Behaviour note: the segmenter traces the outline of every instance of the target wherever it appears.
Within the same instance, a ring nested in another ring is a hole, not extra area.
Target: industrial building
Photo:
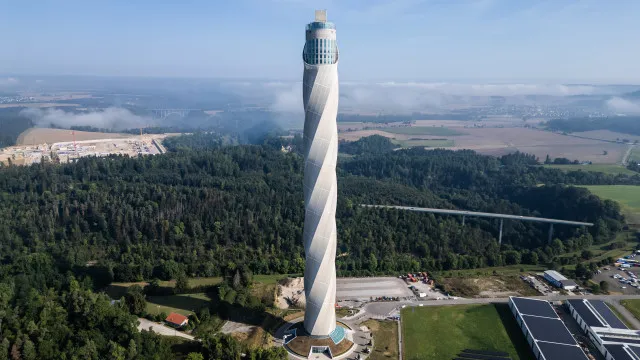
[[[566,305],[574,318],[578,323],[589,339],[598,349],[607,360],[636,360],[640,359],[640,331],[634,330],[630,330],[612,311],[607,304],[599,300],[573,299],[567,301]]]
[[[575,290],[578,286],[576,282],[567,278],[558,272],[554,270],[548,270],[544,272],[544,278],[556,287],[566,290]]]
[[[588,358],[583,351],[549,302],[544,300],[532,299],[516,297],[510,297],[509,302],[509,306],[528,343],[531,347],[534,355],[537,360],[587,360]]]

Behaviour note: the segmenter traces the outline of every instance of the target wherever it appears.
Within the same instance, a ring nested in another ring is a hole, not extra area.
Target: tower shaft
[[[305,212],[304,235],[303,233],[306,262],[304,280],[306,307],[304,326],[308,333],[315,336],[327,336],[336,328],[335,308],[336,282],[335,260],[336,252],[336,227],[335,216],[337,197],[336,167],[338,148],[337,126],[336,121],[339,93],[337,67],[338,61],[338,50],[336,41],[335,26],[331,23],[326,22],[326,13],[316,13],[316,21],[307,25],[305,48],[303,52],[304,65],[303,88],[303,99],[305,114],[304,135],[305,157],[304,180]]]

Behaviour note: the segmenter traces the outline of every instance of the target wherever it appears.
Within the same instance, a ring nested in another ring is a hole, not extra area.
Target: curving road
[[[628,164],[628,161],[630,156],[632,152],[635,147],[635,145],[630,145],[627,151],[623,157],[622,161],[622,165],[625,166],[629,165]]]

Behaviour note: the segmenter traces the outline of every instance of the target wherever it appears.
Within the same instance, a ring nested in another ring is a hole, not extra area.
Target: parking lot
[[[409,289],[407,284],[402,280],[398,278],[384,277],[378,277],[374,278],[337,278],[337,300],[370,300],[371,298],[386,297],[399,297],[403,299],[414,297],[414,295]]]
[[[638,273],[640,272],[640,268],[636,267],[626,268],[618,268],[614,266],[609,266],[601,269],[601,273],[595,275],[592,280],[597,283],[598,283],[604,280],[609,284],[609,291],[611,292],[620,293],[628,295],[633,295],[640,294],[640,289],[628,284],[620,282],[620,279],[614,277],[616,274],[621,277],[627,279],[632,279],[628,271],[632,273],[638,277]]]

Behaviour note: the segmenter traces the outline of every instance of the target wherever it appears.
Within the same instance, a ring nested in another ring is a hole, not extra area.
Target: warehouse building
[[[509,306],[516,319],[518,324],[523,332],[528,343],[531,347],[534,355],[537,360],[587,360],[587,357],[549,302],[544,300],[532,299],[516,297],[510,297],[509,302]]]
[[[566,305],[574,318],[591,341],[598,349],[607,360],[635,360],[640,359],[640,331],[630,330],[612,311],[607,304],[599,300],[574,299],[567,300]]]
[[[556,287],[566,290],[574,290],[578,287],[576,282],[567,278],[558,272],[554,270],[548,270],[544,272],[544,278],[549,282]]]

